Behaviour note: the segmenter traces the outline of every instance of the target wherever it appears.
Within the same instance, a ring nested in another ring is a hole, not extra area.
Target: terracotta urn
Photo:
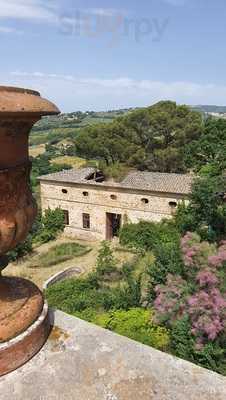
[[[31,163],[29,159],[28,146],[29,133],[32,127],[42,116],[59,114],[58,108],[50,102],[42,98],[38,92],[31,90],[0,86],[0,271],[7,266],[7,252],[12,249],[18,244],[24,241],[36,217],[37,208],[31,192],[30,179]],[[42,345],[48,334],[48,315],[46,306],[41,292],[34,284],[24,279],[0,276],[0,376],[18,367],[34,355]],[[41,326],[37,322],[45,312]],[[22,334],[24,339],[20,340]]]

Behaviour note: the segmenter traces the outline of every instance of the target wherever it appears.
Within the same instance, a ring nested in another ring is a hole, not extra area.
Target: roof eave
[[[52,184],[52,183],[61,185],[68,184],[66,185],[80,186],[88,188],[92,187],[101,188],[106,188],[114,190],[114,189],[118,189],[130,191],[138,191],[143,193],[147,193],[147,192],[155,194],[168,194],[174,196],[174,195],[179,196],[189,196],[191,192],[192,191],[168,191],[154,190],[137,187],[128,187],[117,184],[115,185],[109,185],[101,183],[100,184],[91,182],[73,182],[65,180],[60,181],[62,180],[46,179],[45,176],[41,177],[37,178],[39,182],[43,182],[47,183]]]

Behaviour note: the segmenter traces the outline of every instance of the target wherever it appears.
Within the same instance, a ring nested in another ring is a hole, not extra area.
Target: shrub
[[[52,240],[56,239],[57,235],[64,230],[65,223],[64,220],[64,215],[63,211],[59,208],[54,209],[56,210],[47,209],[44,213],[41,218],[41,228],[38,232],[34,239],[35,242],[44,243],[46,243]]]
[[[191,325],[190,320],[188,315],[184,314],[184,316],[182,316],[177,320],[175,322],[172,327],[170,337],[171,335],[171,351],[177,356],[189,361],[194,362],[195,362],[195,338],[192,336],[191,331]]]
[[[103,172],[106,179],[113,178],[116,182],[120,182],[125,178],[129,171],[129,168],[124,164],[117,161],[115,163],[107,165],[105,161],[100,161],[99,164],[99,170],[100,168]]]
[[[204,290],[200,290],[188,298],[188,311],[192,325],[192,334],[197,338],[196,343],[196,348],[202,348],[204,343],[215,340],[219,334],[225,329],[226,301],[217,288],[213,287]]]
[[[33,189],[37,188],[38,183],[38,179],[37,179],[39,176],[61,171],[64,169],[70,169],[71,167],[72,166],[66,164],[62,165],[56,164],[51,164],[50,160],[53,156],[53,154],[46,152],[45,153],[38,156],[32,159],[32,168],[31,181]],[[44,142],[46,140],[43,141],[43,134],[39,137],[35,138],[31,138],[31,139],[33,143],[31,144],[39,144]]]
[[[191,325],[190,320],[188,314],[183,317],[184,318],[177,320],[171,331],[170,337],[171,341],[171,352],[177,356],[206,368],[213,370],[223,375],[226,375],[226,342],[222,335],[214,342],[210,342],[205,345],[199,349],[196,348],[195,338],[191,333]]]
[[[187,233],[181,241],[181,245],[185,267],[184,274],[188,284],[179,276],[168,275],[166,285],[156,286],[155,290],[157,297],[154,304],[158,316],[172,325],[175,320],[180,316],[179,309],[182,313],[186,311],[190,317],[192,334],[196,337],[196,342],[197,348],[202,346],[209,340],[215,340],[219,333],[225,329],[224,320],[226,308],[226,303],[218,287],[219,282],[218,271],[226,261],[226,246],[224,243],[217,249],[215,245],[200,241],[200,237],[197,234]]]
[[[183,275],[183,271],[184,267],[181,254],[180,245],[180,234],[172,221],[164,221],[160,223],[153,223],[143,221],[137,224],[129,224],[123,227],[120,234],[120,241],[123,245],[140,249],[144,251],[153,251],[154,259],[146,263],[147,270],[149,277],[149,292],[147,300],[151,303],[155,297],[155,293],[154,289],[156,285],[163,284],[166,282],[166,278],[169,273],[174,274],[174,273]]]
[[[166,283],[167,274],[178,274],[182,276],[184,275],[184,267],[180,248],[179,243],[173,241],[173,242],[165,244],[160,243],[155,246],[153,253],[155,258],[153,263],[149,266],[148,271],[150,278],[152,289],[157,285]],[[150,291],[150,295],[155,297],[153,291]]]
[[[130,281],[112,288],[110,287],[106,287],[100,279],[99,274],[93,273],[84,278],[76,279],[70,279],[56,284],[47,289],[46,293],[50,306],[58,308],[65,312],[73,314],[73,313],[82,311],[88,308],[92,308],[96,310],[105,311],[121,309],[127,310],[130,308],[139,306],[140,296],[140,284],[135,280],[130,279]]]
[[[188,291],[187,283],[179,276],[169,274],[165,285],[156,285],[155,290],[157,296],[154,302],[154,306],[156,311],[156,319],[160,323],[166,323],[167,325],[172,327],[175,321],[182,316],[185,310],[186,298]]]
[[[170,342],[168,331],[164,328],[158,326],[154,323],[153,319],[153,315],[151,311],[140,308],[133,308],[126,311],[123,310],[100,314],[94,313],[90,310],[77,314],[78,317],[85,319],[98,325],[104,328],[108,329],[117,333],[121,335],[158,349],[165,350],[169,347],[169,340]]]
[[[165,244],[170,243],[174,241],[179,243],[180,238],[179,233],[174,225],[171,221],[166,221],[159,223],[155,223],[142,221],[137,224],[128,224],[123,226],[120,232],[120,243],[125,246],[143,250],[152,250],[160,243]]]
[[[226,234],[226,204],[223,200],[223,195],[225,191],[225,178],[222,176],[213,177],[209,176],[205,176],[195,180],[190,197],[190,202],[188,206],[180,206],[175,216],[175,221],[179,229],[183,234],[187,231],[194,231],[198,232],[202,239],[214,242],[215,241],[224,238]]]
[[[113,255],[113,253],[108,242],[104,240],[101,244],[101,247],[98,254],[97,261],[96,266],[97,264],[96,271],[99,277],[107,276],[111,274],[112,273],[117,272],[116,263],[116,261]]]
[[[172,329],[172,346],[177,355],[196,362],[202,365],[225,373],[225,349],[222,344],[226,342],[226,327],[225,323],[226,309],[226,303],[223,290],[225,284],[221,285],[221,279],[224,274],[223,269],[226,263],[226,243],[222,242],[219,247],[213,244],[206,242],[201,242],[200,237],[196,234],[188,232],[181,241],[181,246],[185,268],[184,269],[184,279],[179,275],[168,275],[167,280],[165,285],[156,286],[155,291],[157,296],[154,305],[156,316],[156,321],[163,323]],[[184,332],[187,332],[184,337]]]
[[[81,278],[77,279],[70,279],[60,282],[49,287],[46,291],[46,295],[50,306],[57,308],[65,312],[72,314],[78,311],[82,311],[88,308],[94,308],[98,305],[97,290],[99,287],[96,277],[95,278],[92,273],[91,278],[89,277],[85,279]]]
[[[32,252],[32,238],[30,234],[23,243],[18,244],[14,249],[7,253],[8,258],[10,262],[16,261],[16,260],[29,254]]]

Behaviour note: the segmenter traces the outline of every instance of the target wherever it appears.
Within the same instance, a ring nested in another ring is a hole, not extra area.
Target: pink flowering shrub
[[[191,327],[191,333],[196,342],[196,349],[200,350],[207,342],[216,340],[221,333],[226,333],[226,297],[221,288],[221,276],[223,269],[226,265],[226,241],[221,241],[219,248],[214,244],[206,242],[201,242],[200,238],[197,234],[188,232],[181,240],[181,248],[185,269],[185,276],[183,277],[168,275],[167,280],[165,285],[157,286],[155,290],[156,294],[156,299],[154,303],[156,314],[156,319],[160,322],[166,322],[170,327],[174,326],[175,321],[179,320],[182,314],[189,316]]]
[[[166,285],[160,285],[156,286],[155,290],[157,296],[154,305],[156,312],[156,322],[159,323],[165,322],[170,325],[182,315],[184,311],[185,307],[185,301],[182,300],[186,298],[187,286],[186,282],[179,276],[175,276],[171,274],[167,274],[167,280]]]
[[[206,287],[211,287],[217,285],[219,281],[216,275],[208,268],[207,268],[205,269],[204,269],[197,274],[196,280],[201,288]]]
[[[218,288],[213,287],[208,290],[201,290],[193,295],[188,299],[188,311],[192,324],[192,329],[191,331],[194,336],[197,337],[197,343],[198,347],[202,347],[206,343],[207,339],[212,341],[216,339],[219,334],[224,330],[225,326],[225,318],[226,302]]]
[[[181,248],[183,256],[185,266],[190,267],[190,271],[196,271],[205,266],[208,265],[208,258],[216,254],[216,246],[205,241],[202,243],[200,237],[195,233],[188,232],[181,240]],[[189,269],[187,269],[187,273],[189,274]]]

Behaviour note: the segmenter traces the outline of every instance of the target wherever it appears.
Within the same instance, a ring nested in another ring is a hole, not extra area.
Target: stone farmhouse
[[[87,240],[110,240],[118,235],[119,229],[122,225],[129,222],[136,223],[142,220],[157,222],[164,218],[170,218],[174,212],[179,202],[183,201],[187,202],[191,187],[193,176],[187,175],[146,172],[132,172],[128,174],[122,182],[118,183],[113,181],[105,180],[103,173],[99,170],[92,168],[84,168],[64,171],[40,177],[42,210],[60,208],[64,211],[65,217],[65,233],[69,236]]]

